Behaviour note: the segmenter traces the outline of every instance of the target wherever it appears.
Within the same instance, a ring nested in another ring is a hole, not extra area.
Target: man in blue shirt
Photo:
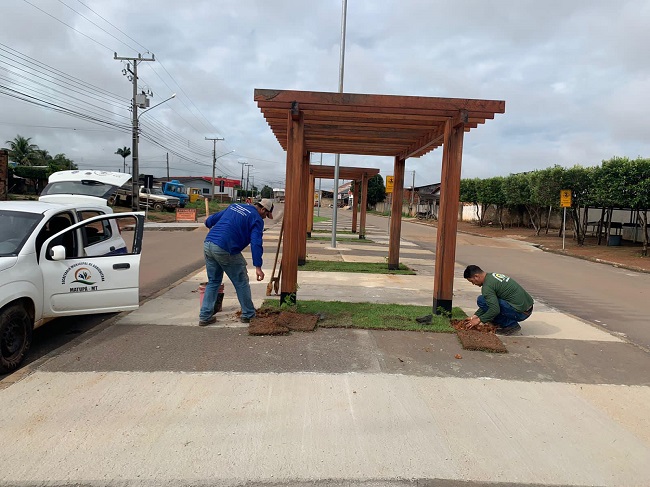
[[[208,280],[199,317],[199,326],[205,326],[215,322],[214,309],[219,288],[225,272],[235,288],[241,308],[241,322],[248,323],[257,314],[252,300],[246,261],[241,252],[250,244],[257,281],[262,281],[265,275],[262,269],[262,235],[264,228],[263,218],[273,218],[273,202],[269,199],[263,199],[254,205],[246,204],[233,204],[221,212],[209,216],[205,221],[205,225],[210,229],[204,243],[204,252]]]

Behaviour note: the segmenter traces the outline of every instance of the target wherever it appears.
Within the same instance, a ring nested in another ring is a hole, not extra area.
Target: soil
[[[507,227],[502,230],[498,224],[488,224],[482,227],[474,222],[458,222],[458,231],[465,233],[489,237],[509,238],[524,241],[537,246],[546,251],[616,266],[642,272],[650,272],[650,257],[641,256],[642,244],[623,240],[620,246],[606,246],[606,238],[602,238],[601,245],[597,245],[597,237],[587,235],[584,245],[579,246],[573,238],[572,230],[568,231],[564,242],[565,250],[562,249],[562,237],[558,235],[558,229],[550,229],[547,235],[544,228],[538,236],[533,229],[525,227]],[[432,222],[432,226],[436,226],[438,222]]]
[[[287,334],[291,331],[314,331],[319,319],[319,315],[305,314],[264,308],[257,311],[257,316],[250,321],[249,328],[249,335],[278,335]]]
[[[475,350],[498,353],[507,353],[506,347],[495,334],[496,326],[489,323],[482,323],[473,328],[469,329],[469,318],[462,320],[450,320],[450,325],[457,331],[457,335],[463,348],[467,350]]]

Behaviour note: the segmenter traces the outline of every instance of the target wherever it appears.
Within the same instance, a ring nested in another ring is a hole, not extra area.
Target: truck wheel
[[[164,207],[163,203],[158,202],[153,205],[153,209],[157,211],[163,211]]]
[[[6,373],[15,370],[21,362],[26,354],[31,344],[33,325],[31,318],[23,306],[16,304],[6,308],[0,312],[0,373]]]

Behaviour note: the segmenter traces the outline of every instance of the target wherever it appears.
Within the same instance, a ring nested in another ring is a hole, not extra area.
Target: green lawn
[[[320,222],[329,221],[332,219],[328,217],[313,216],[313,222]]]
[[[415,319],[419,317],[431,314],[431,306],[420,306],[368,303],[355,303],[335,301],[299,301],[295,310],[300,313],[321,315],[321,319],[318,324],[319,327],[340,328],[353,328],[387,330],[424,331],[443,333],[451,333],[455,330],[450,326],[448,317],[441,315],[434,315],[431,324],[420,324]],[[280,304],[278,299],[266,299],[262,307],[273,308],[279,308]],[[464,319],[467,315],[459,308],[453,308],[451,318],[456,319]]]
[[[395,270],[389,270],[387,263],[346,262],[337,261],[308,260],[304,265],[298,267],[299,271],[337,272],[363,273],[384,274],[415,275],[417,273],[402,263],[399,265],[399,269]]]

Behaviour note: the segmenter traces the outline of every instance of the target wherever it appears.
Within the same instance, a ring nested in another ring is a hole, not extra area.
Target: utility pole
[[[250,164],[246,164],[247,168],[246,187],[246,198],[248,198],[249,187],[249,183],[250,177],[249,179],[250,173],[250,167],[254,166]]]
[[[243,189],[244,171],[244,167],[246,164],[246,162],[244,161],[238,161],[239,164],[242,165],[241,177],[240,184],[240,193],[239,198],[241,203],[241,190]]]
[[[139,53],[137,58],[123,57],[118,57],[115,51],[114,56],[114,60],[121,60],[130,62],[123,71],[124,75],[130,74],[130,79],[133,85],[132,112],[132,211],[139,211],[139,172],[138,149],[138,119],[137,110],[138,106],[137,99],[137,85],[138,81],[137,70],[138,63],[145,61],[156,61],[153,53],[151,58],[144,58]]]
[[[210,138],[206,137],[205,140],[212,140],[213,142],[213,155],[212,176],[212,198],[214,201],[215,195],[215,179],[216,157],[216,141],[223,140],[225,139],[221,138]]]
[[[167,174],[167,178],[168,182],[170,180],[169,165],[169,154],[167,151],[166,156],[166,164]]]

